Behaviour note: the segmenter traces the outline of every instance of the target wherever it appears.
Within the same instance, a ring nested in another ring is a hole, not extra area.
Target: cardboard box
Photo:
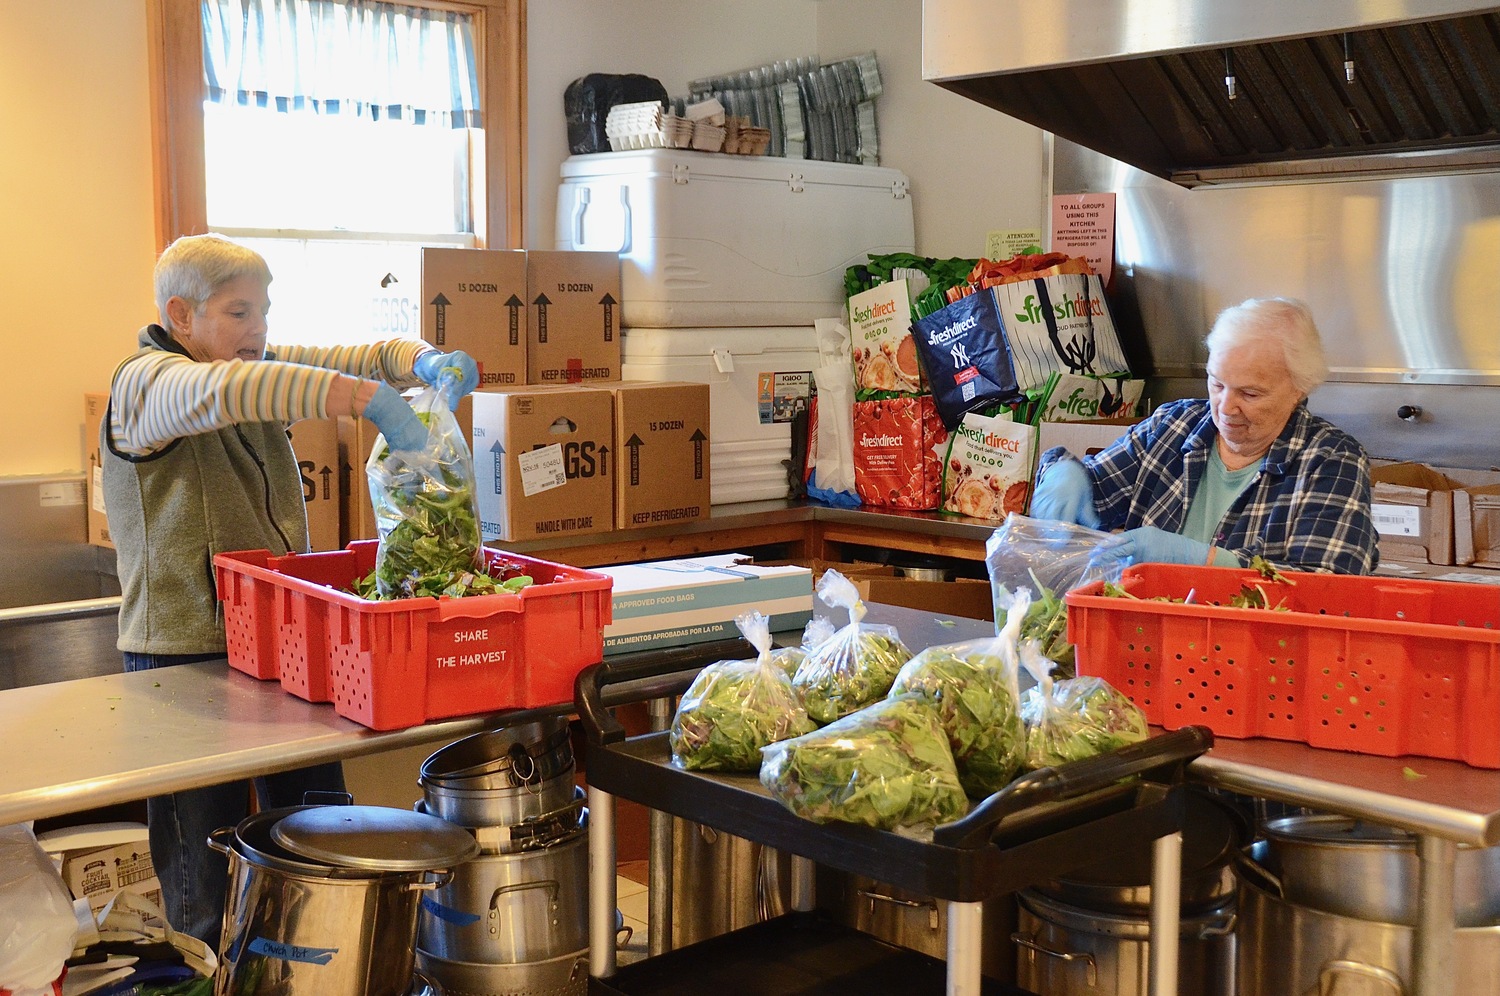
[[[634,382],[609,385],[614,398],[614,450],[617,459],[615,521],[620,528],[660,524],[706,518],[711,506],[709,385],[683,382]]]
[[[378,538],[365,467],[379,430],[366,419],[347,416],[337,418],[338,432],[338,470],[340,522],[339,548],[343,548],[353,540]]]
[[[301,476],[311,548],[314,552],[341,549],[340,522],[341,491],[340,480],[339,427],[336,419],[305,419],[291,424],[289,433]]]
[[[1038,457],[1054,447],[1063,446],[1076,456],[1081,458],[1098,452],[1125,434],[1129,428],[1142,420],[1135,418],[1116,418],[1112,419],[1085,421],[1042,421],[1038,427],[1038,444],[1036,452]]]
[[[611,654],[732,638],[740,634],[733,621],[740,614],[756,610],[770,616],[772,633],[802,629],[811,617],[813,605],[813,577],[806,567],[757,565],[743,554],[723,554],[686,559],[596,568],[613,578],[613,621],[604,628],[604,653]]]
[[[1454,491],[1461,487],[1460,483],[1431,467],[1413,461],[1375,466],[1372,470],[1372,514],[1379,537],[1379,549],[1382,559],[1448,565],[1454,564]]]
[[[1454,563],[1460,565],[1473,565],[1492,568],[1500,567],[1500,470],[1480,470],[1465,468],[1436,468],[1442,473],[1461,485],[1453,491],[1454,533]]]
[[[953,615],[993,621],[994,613],[990,582],[975,579],[959,579],[952,581],[924,581],[901,577],[881,577],[862,576],[851,578],[864,601],[923,610],[942,615]]]
[[[74,899],[86,899],[95,917],[121,891],[126,889],[156,904],[161,905],[161,887],[153,866],[146,827],[136,823],[108,823],[64,828],[39,834],[38,842],[53,858],[65,883]]]
[[[531,251],[527,253],[527,300],[530,311],[527,368],[530,383],[548,385],[617,380],[621,378],[621,339],[618,320],[621,297],[619,255],[613,252]]]
[[[107,408],[109,396],[107,392],[85,392],[84,397],[84,456],[88,543],[112,549],[114,545],[110,536],[104,501],[101,452],[101,426]]]
[[[420,338],[444,351],[463,350],[473,356],[480,371],[480,387],[518,386],[527,383],[528,299],[527,253],[520,250],[502,250],[426,247],[422,248]]]
[[[475,392],[472,442],[482,534],[485,540],[513,541],[609,531],[613,529],[615,462],[613,431],[614,395],[608,390],[579,385],[559,388],[537,387]]]

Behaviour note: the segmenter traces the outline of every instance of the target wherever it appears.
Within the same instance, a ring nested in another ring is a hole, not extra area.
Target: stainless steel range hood
[[[923,0],[923,76],[929,81],[1088,148],[1188,187],[1211,183],[1381,176],[1400,173],[1500,169],[1500,6],[1465,0],[929,0]]]

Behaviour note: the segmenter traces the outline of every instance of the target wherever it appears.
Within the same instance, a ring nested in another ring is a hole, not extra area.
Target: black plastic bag
[[[606,122],[610,109],[616,105],[656,100],[666,105],[669,96],[660,80],[639,74],[615,74],[593,73],[576,79],[565,89],[564,100],[570,154],[584,154],[610,151],[611,147],[605,131]]]

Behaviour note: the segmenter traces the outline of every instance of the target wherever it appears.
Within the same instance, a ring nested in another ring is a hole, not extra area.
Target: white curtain
[[[209,98],[216,102],[265,107],[283,111],[304,110],[450,127],[482,127],[471,16],[457,12],[361,0],[203,0],[204,65]]]

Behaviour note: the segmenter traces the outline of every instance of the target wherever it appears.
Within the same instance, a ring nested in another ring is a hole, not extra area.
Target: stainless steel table
[[[518,721],[534,713],[492,713],[439,721],[401,730],[376,732],[337,716],[330,704],[311,704],[284,691],[278,683],[259,681],[230,668],[224,660],[125,674],[116,674],[0,690],[0,752],[6,757],[0,779],[0,825],[64,814],[170,792],[406,746],[457,738]]]
[[[1454,865],[1458,845],[1489,846],[1500,843],[1500,771],[1480,769],[1457,762],[1416,757],[1385,758],[1312,748],[1302,744],[1265,739],[1233,740],[1220,738],[1212,749],[1189,766],[1188,776],[1211,785],[1249,795],[1339,813],[1411,831],[1417,835],[1419,859],[1419,918],[1415,927],[1413,981],[1415,996],[1454,996],[1453,966],[1455,954]]]

